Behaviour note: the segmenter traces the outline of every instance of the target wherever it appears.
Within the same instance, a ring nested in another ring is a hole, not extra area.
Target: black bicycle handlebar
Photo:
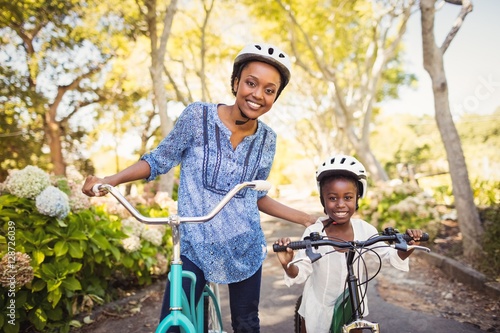
[[[397,230],[390,228],[386,228],[382,234],[377,236],[372,237],[364,241],[352,241],[334,240],[322,237],[317,233],[311,233],[310,236],[300,241],[294,241],[285,246],[276,244],[273,245],[273,252],[285,252],[288,248],[295,250],[305,249],[309,247],[330,246],[341,249],[361,248],[369,246],[379,242],[387,242],[391,244],[394,243],[396,248],[404,251],[408,250],[406,243],[414,239],[409,235],[399,233]],[[423,233],[419,241],[428,241],[429,237],[428,233]],[[398,246],[397,244],[400,244],[404,246]]]

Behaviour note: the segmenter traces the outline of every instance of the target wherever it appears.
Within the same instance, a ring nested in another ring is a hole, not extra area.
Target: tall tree
[[[272,30],[266,25],[263,30],[269,30],[269,34],[279,32],[282,38],[289,41],[291,53],[295,59],[295,65],[303,69],[311,78],[323,81],[326,95],[321,103],[322,109],[329,113],[332,121],[315,124],[318,126],[333,125],[349,145],[349,152],[354,151],[365,165],[375,180],[388,180],[387,175],[370,148],[369,136],[371,123],[374,115],[374,104],[388,96],[388,92],[394,92],[393,87],[406,80],[398,66],[397,57],[400,50],[400,43],[405,31],[415,0],[395,1],[331,1],[327,2],[314,0],[304,1],[274,0],[275,6],[270,10],[268,3],[257,2],[253,6],[256,10],[257,15],[267,18],[274,23]],[[336,146],[337,151],[344,148]]]
[[[70,137],[81,130],[69,127],[69,120],[77,114],[82,108],[99,100],[97,76],[111,58],[116,47],[115,42],[110,36],[119,18],[105,15],[86,15],[96,12],[98,5],[92,1],[73,1],[56,2],[47,0],[37,1],[25,0],[12,2],[2,2],[0,13],[0,28],[5,37],[3,40],[6,56],[1,64],[14,73],[15,78],[2,78],[1,85],[8,85],[13,79],[20,84],[10,91],[9,98],[17,104],[18,108],[14,108],[15,112],[25,115],[35,125],[40,124],[38,131],[43,133],[45,145],[49,148],[50,159],[53,172],[57,175],[64,175],[66,166],[65,151],[71,148]]]
[[[460,4],[462,8],[453,26],[441,46],[437,46],[434,34],[435,8],[436,0],[420,0],[422,35],[424,67],[431,77],[434,100],[435,114],[436,120],[446,152],[452,182],[454,199],[458,215],[458,222],[463,238],[464,255],[471,259],[480,255],[483,230],[480,220],[479,214],[475,205],[467,168],[458,132],[454,124],[450,109],[448,94],[448,86],[444,66],[444,55],[450,44],[458,32],[467,14],[471,12],[473,8],[471,1],[467,0],[446,0],[447,3]]]
[[[43,126],[41,117],[34,117],[29,115],[28,112],[20,112],[16,110],[26,110],[26,103],[31,100],[31,91],[27,90],[21,92],[15,87],[20,87],[24,84],[22,76],[17,75],[17,71],[6,66],[0,66],[0,176],[0,182],[3,182],[8,175],[8,170],[15,169],[21,169],[27,165],[47,165],[50,161],[45,154],[40,154],[44,141],[43,132],[39,130]]]
[[[171,0],[169,4],[164,10],[160,11],[157,0],[144,0],[143,2],[137,1],[139,9],[146,23],[147,29],[147,35],[150,40],[150,50],[151,62],[150,73],[153,85],[154,100],[154,104],[161,121],[161,132],[163,137],[167,135],[171,130],[173,126],[173,121],[168,117],[167,110],[167,96],[165,88],[165,83],[162,75],[163,71],[167,44],[171,33],[171,29],[174,17],[177,10],[177,0]],[[173,190],[174,178],[172,171],[167,174],[160,177],[159,191],[167,192],[171,194]]]

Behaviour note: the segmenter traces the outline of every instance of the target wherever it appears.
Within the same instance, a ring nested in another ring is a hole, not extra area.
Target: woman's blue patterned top
[[[231,133],[218,116],[217,104],[196,102],[190,105],[182,112],[173,129],[155,149],[141,158],[149,163],[151,170],[149,181],[166,172],[176,165],[181,164],[180,181],[178,196],[178,215],[183,216],[199,216],[206,215],[217,205],[224,195],[237,184],[246,181],[267,179],[274,159],[276,144],[276,133],[269,127],[259,120],[256,134],[247,137],[233,150],[230,140]],[[261,265],[267,253],[265,237],[261,228],[257,200],[266,195],[266,192],[243,189],[210,221],[200,224],[181,224],[181,252],[202,269],[208,281],[225,284],[241,281],[253,275]]]

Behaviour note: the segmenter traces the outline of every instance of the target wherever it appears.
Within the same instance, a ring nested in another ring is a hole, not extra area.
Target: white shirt
[[[298,311],[301,316],[305,318],[307,331],[317,333],[328,333],[330,329],[334,306],[336,299],[344,290],[347,273],[345,253],[341,252],[335,252],[324,256],[317,261],[311,264],[309,260],[303,260],[294,264],[299,267],[299,273],[294,279],[285,274],[285,284],[289,286],[305,282],[301,305]],[[389,261],[392,266],[403,271],[409,271],[409,260],[402,260],[395,249],[387,247],[381,247],[373,250],[385,261]],[[351,223],[354,233],[354,240],[365,240],[379,233],[377,229],[366,221],[359,219],[351,219]],[[322,232],[324,218],[320,218],[305,230],[302,239],[312,232],[319,232],[322,236],[326,236],[326,232]],[[355,261],[354,266],[355,272],[360,282],[365,280],[364,271],[364,265]],[[333,251],[332,247],[323,246],[313,250],[322,254]],[[304,250],[299,250],[294,259],[307,258]],[[368,315],[368,303],[365,296],[365,315]],[[373,253],[370,250],[365,253]]]

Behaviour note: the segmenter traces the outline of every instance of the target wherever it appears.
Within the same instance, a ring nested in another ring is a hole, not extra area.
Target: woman
[[[268,112],[290,79],[290,59],[284,52],[270,44],[252,44],[245,47],[235,58],[231,80],[231,87],[236,101],[231,105],[197,102],[190,105],[184,110],[172,130],[156,149],[141,157],[140,161],[119,173],[102,179],[92,176],[88,177],[83,187],[83,193],[93,197],[92,186],[97,183],[116,185],[140,179],[152,180],[179,164],[181,165],[178,206],[179,216],[201,216],[207,214],[233,186],[244,181],[265,180],[269,175],[276,149],[276,133],[258,118]],[[243,190],[213,219],[203,224],[181,224],[181,251],[184,269],[194,272],[197,277],[195,292],[198,300],[207,281],[229,285],[231,319],[234,332],[260,332],[258,311],[262,266],[266,253],[266,241],[260,225],[260,212],[307,226],[315,221],[314,217],[281,204],[271,198],[263,191],[249,191]],[[162,320],[168,314],[169,288],[167,283],[161,316]],[[189,296],[187,284],[182,287]]]

